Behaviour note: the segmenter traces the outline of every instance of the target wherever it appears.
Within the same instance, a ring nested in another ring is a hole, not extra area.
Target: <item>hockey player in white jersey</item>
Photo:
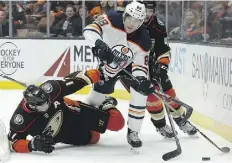
[[[86,101],[87,103],[98,107],[105,99],[106,95],[114,92],[114,86],[119,76],[122,72],[121,67],[129,69],[133,72],[132,73],[140,82],[135,82],[131,88],[131,99],[129,107],[128,128],[127,139],[129,144],[133,147],[141,147],[142,143],[138,136],[145,113],[147,95],[149,90],[148,73],[148,57],[151,46],[150,38],[148,33],[142,26],[146,14],[145,5],[138,2],[132,2],[127,5],[124,13],[113,11],[106,15],[101,16],[98,20],[84,28],[83,34],[89,45],[93,50],[93,54],[101,57],[105,62],[98,67],[105,74],[105,81],[95,84]],[[110,48],[115,57],[98,47],[95,45],[99,40],[103,41],[105,48]],[[115,63],[116,58],[120,58],[120,67]]]

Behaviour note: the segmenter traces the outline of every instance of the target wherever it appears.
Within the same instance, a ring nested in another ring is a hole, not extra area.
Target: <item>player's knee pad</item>
[[[121,113],[118,109],[114,108],[113,108],[109,110],[110,117],[108,122],[107,129],[112,131],[116,131],[120,130],[124,127],[125,123],[125,121]]]
[[[151,116],[152,120],[159,121],[163,120],[165,118],[165,114],[163,108],[162,101],[161,101],[155,96],[151,94],[151,95],[148,96],[147,103],[147,107],[146,107]]]
[[[90,144],[97,144],[99,142],[100,138],[100,133],[93,131],[91,131],[91,136],[92,134],[91,139],[89,143]]]
[[[150,112],[162,111],[163,110],[163,106],[161,101],[155,96],[153,94],[149,94],[151,95],[148,95],[147,102],[146,106],[147,104],[147,110]]]
[[[165,93],[174,98],[176,98],[176,93],[174,89],[172,88],[166,91],[165,92]],[[173,108],[177,110],[177,109],[181,106],[176,103],[172,101],[168,101],[168,102]]]

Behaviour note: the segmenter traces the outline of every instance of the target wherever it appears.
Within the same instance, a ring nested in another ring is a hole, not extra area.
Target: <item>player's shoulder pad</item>
[[[166,26],[165,25],[158,17],[154,16],[153,17],[152,22],[152,26],[156,28],[157,32],[161,33],[165,35],[167,34],[166,30]]]
[[[124,30],[123,20],[122,13],[118,11],[109,11],[109,13],[107,15],[110,22],[112,26],[119,29]]]
[[[57,97],[58,99],[58,96],[62,94],[62,83],[65,81],[59,80],[49,80],[47,81],[42,84],[41,85],[40,87],[47,93],[50,95],[52,101],[54,101]]]
[[[47,81],[40,85],[42,86],[40,86],[46,93],[51,94],[53,94],[51,93],[57,90],[60,90],[60,85],[59,81],[53,80],[49,80]]]
[[[33,124],[36,120],[38,118],[38,114],[34,113],[29,113],[23,109],[27,109],[26,108],[24,101],[22,100],[20,104],[19,104],[12,117],[11,116],[10,124],[10,128],[15,131],[18,132],[22,132],[22,133],[27,131],[28,128],[33,125]]]
[[[138,29],[135,33],[128,37],[128,41],[132,41],[133,42],[136,44],[145,51],[149,51],[151,49],[152,45],[151,39],[148,32],[145,27],[145,26],[142,25],[139,30]]]

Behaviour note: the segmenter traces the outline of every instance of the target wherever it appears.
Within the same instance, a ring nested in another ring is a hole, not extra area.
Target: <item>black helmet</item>
[[[36,106],[40,106],[46,103],[50,103],[50,97],[48,93],[47,93],[41,88],[34,85],[29,85],[31,86],[28,86],[26,90],[23,92],[24,98],[25,101],[29,104],[36,107]]]
[[[143,5],[144,4],[146,8],[151,9],[155,9],[156,7],[156,1],[155,1],[149,0],[151,1],[143,1]]]

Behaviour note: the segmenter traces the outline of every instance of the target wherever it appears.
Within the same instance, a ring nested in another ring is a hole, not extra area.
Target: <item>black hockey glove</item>
[[[154,92],[154,88],[150,81],[148,80],[143,76],[139,76],[135,78],[138,80],[131,80],[131,87],[136,91],[144,95],[148,95]]]
[[[55,144],[53,140],[52,136],[43,135],[39,135],[37,136],[36,136],[30,141],[29,146],[29,150],[32,151],[41,151],[45,153],[52,153],[55,148],[54,147]]]
[[[114,58],[114,56],[110,48],[106,43],[99,39],[97,41],[96,39],[95,45],[96,46],[92,48],[93,55],[99,58],[101,60],[99,61],[106,62],[108,64],[112,63],[112,62]]]
[[[155,63],[155,64],[150,66],[150,77],[152,82],[155,83],[159,81],[159,79],[163,79],[166,75],[168,73],[168,69],[169,69],[168,65],[161,63],[157,62],[159,63]]]

